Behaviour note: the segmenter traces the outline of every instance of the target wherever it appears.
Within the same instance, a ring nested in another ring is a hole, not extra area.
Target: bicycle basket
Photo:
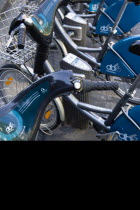
[[[26,0],[22,1],[18,0],[11,0],[11,6],[12,8],[0,14],[0,60],[9,61],[12,63],[18,64],[19,65],[24,64],[28,61],[33,57],[34,57],[36,49],[36,43],[27,35],[26,39],[25,46],[24,50],[19,50],[17,46],[18,44],[18,38],[16,34],[12,39],[11,38],[8,34],[10,25],[13,19],[17,17],[21,12],[21,11],[25,11],[26,14],[29,15],[37,9],[39,5],[34,3],[34,1],[33,1],[30,3],[24,5],[24,3],[27,3]],[[16,6],[19,5],[19,7],[13,7]],[[21,1],[22,3],[22,8],[21,5]]]
[[[25,4],[26,5],[28,1],[26,0],[10,0],[11,7],[13,8],[23,6]]]
[[[26,10],[28,6],[29,11],[27,11],[31,13],[37,10],[40,5],[44,0],[10,0],[10,1],[9,4],[10,2],[10,6],[11,8],[22,7],[20,8],[26,7]]]

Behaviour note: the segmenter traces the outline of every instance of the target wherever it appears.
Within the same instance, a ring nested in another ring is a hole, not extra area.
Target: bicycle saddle
[[[132,44],[129,49],[130,52],[139,56],[140,56],[140,40],[138,40]]]

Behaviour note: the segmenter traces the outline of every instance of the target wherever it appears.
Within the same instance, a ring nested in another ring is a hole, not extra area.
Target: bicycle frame
[[[65,113],[63,105],[60,99],[60,97],[59,99],[58,97],[54,99],[55,103],[56,103],[60,118],[61,122],[64,122],[65,120]],[[30,67],[26,66],[25,68],[25,65],[21,65],[20,67],[23,73],[24,72],[28,74],[30,73],[30,74],[33,78],[34,74],[34,69]],[[47,74],[55,72],[51,65],[50,64],[48,60],[47,60],[44,62],[48,64],[46,65],[44,65],[44,72]],[[59,45],[60,43],[60,47],[65,50],[63,50],[64,55],[68,54],[67,53],[66,49],[64,48],[62,43],[60,42],[62,41],[56,40]]]
[[[37,47],[36,54],[35,58],[34,67],[33,69],[30,68],[28,69],[31,75],[33,75],[35,73],[42,76],[42,75],[52,73],[55,71],[52,68],[51,70],[53,71],[48,71],[45,69],[43,67],[44,62],[48,60],[48,51],[49,45],[51,41],[53,34],[50,32],[47,33],[51,33],[47,36],[49,37],[48,40],[49,40],[48,43],[44,43],[44,38],[43,41],[44,46],[39,42]],[[60,117],[61,122],[64,122],[65,120],[65,113],[63,105],[60,99],[61,98],[55,98],[54,100],[56,104]],[[44,12],[44,10],[43,10],[45,6],[43,5],[47,5],[45,1],[42,6],[35,12],[34,16],[38,15],[39,12],[39,17],[44,17],[43,16],[43,15],[41,16],[41,12]],[[64,55],[68,54],[66,49],[64,49],[63,44],[60,40],[57,40],[53,37],[58,45],[60,46]],[[36,18],[32,17],[34,18],[32,18],[36,26],[39,27],[39,24]],[[58,4],[58,2],[55,2],[54,5],[53,5],[50,0],[50,4],[52,4],[55,8],[55,4]],[[34,40],[38,39],[38,35],[37,38],[35,33],[33,36],[36,39]],[[25,69],[22,65],[22,70],[26,72],[26,67]],[[52,15],[49,20],[51,22],[53,18]],[[61,1],[63,0],[59,0],[59,3],[63,2]],[[44,26],[43,24],[42,29]],[[46,22],[45,20],[45,22],[44,25]],[[49,24],[51,25],[51,23]],[[49,27],[51,28],[51,26]],[[53,13],[52,14],[53,16]],[[37,41],[38,43],[38,40]]]

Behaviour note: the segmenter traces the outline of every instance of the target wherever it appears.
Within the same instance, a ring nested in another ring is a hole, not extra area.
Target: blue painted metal
[[[114,4],[108,7],[105,11],[107,15],[111,18],[111,20],[104,14],[101,15],[97,23],[96,30],[96,34],[103,35],[108,35],[110,32],[110,27],[112,27],[113,26],[116,19],[121,8],[123,4],[124,0],[118,0],[117,3]],[[134,26],[140,22],[140,6],[135,6],[135,4],[133,3],[129,3],[119,24],[118,31],[116,34],[117,35],[121,35],[130,31]]]
[[[135,41],[140,40],[140,35],[136,35],[138,36],[133,36],[123,39],[114,45],[114,47],[113,47],[120,55],[128,64],[134,71],[137,75],[140,73],[140,56],[134,54],[129,51],[129,48]]]
[[[129,46],[137,40],[140,40],[140,36],[133,36],[131,37],[130,37],[123,39],[117,43],[113,45],[113,49],[119,54],[128,65],[128,66],[121,60],[119,56],[114,53],[111,49],[107,51],[102,61],[101,66],[101,71],[102,73],[111,75],[123,77],[128,78],[133,78],[140,73],[140,56],[134,54],[129,51]],[[133,72],[131,70],[132,68]]]
[[[6,140],[10,141],[8,140],[14,139],[22,132],[23,126],[23,121],[21,116],[17,111],[13,110],[12,111],[8,113],[9,114],[3,116],[0,120],[0,139]]]
[[[115,121],[111,127],[111,129],[110,131],[112,132],[116,131],[120,132],[119,139],[121,141],[140,141],[140,130],[124,115],[126,114],[121,114]],[[133,107],[133,108],[129,110],[128,114],[130,118],[132,118],[133,122],[134,120],[139,127],[140,125],[140,106],[137,106]]]
[[[34,25],[34,27],[32,27],[34,30],[34,32],[31,32],[36,42],[40,44],[42,41],[42,44],[50,44],[52,38],[54,22],[55,18],[56,10],[57,12],[58,7],[64,3],[64,0],[56,0],[58,1],[46,0],[41,6],[32,16],[32,20]],[[67,2],[66,0],[65,4]]]
[[[105,0],[106,5],[109,6],[110,6],[115,3],[119,1],[117,0]],[[125,0],[123,0],[123,1],[124,1]]]
[[[47,82],[42,83],[38,85],[31,90],[27,92],[25,96],[21,96],[23,97],[18,104],[9,112],[4,115],[5,116],[0,117],[0,140],[10,141],[19,140],[25,140],[23,141],[30,139],[30,136],[32,136],[36,126],[36,121],[38,117],[39,113],[39,109],[42,105],[42,101],[46,99],[46,98],[49,94],[50,88],[50,84]]]
[[[99,7],[99,5],[102,0],[92,0],[90,4],[89,5],[89,11],[92,12],[97,12]],[[104,5],[105,10],[108,6],[110,6],[118,1],[119,0],[105,0]]]
[[[89,11],[92,12],[97,12],[100,4],[101,0],[92,0],[92,1],[89,5]]]

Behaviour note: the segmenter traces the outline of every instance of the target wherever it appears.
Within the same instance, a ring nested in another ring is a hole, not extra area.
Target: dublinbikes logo
[[[93,4],[92,7],[92,11],[97,11],[99,7],[99,3],[97,4]]]
[[[120,133],[119,136],[120,140],[125,141],[138,141],[137,135],[136,134],[129,136],[126,134],[124,134]]]
[[[110,30],[111,28],[109,23],[107,26],[101,26],[100,28],[100,32],[103,33],[108,33]]]
[[[9,134],[15,130],[16,126],[16,125],[10,122],[8,126],[7,126],[5,130],[6,130],[7,134]]]
[[[112,73],[117,74],[115,73],[121,72],[121,69],[118,63],[114,65],[111,64],[106,66],[106,71]]]

